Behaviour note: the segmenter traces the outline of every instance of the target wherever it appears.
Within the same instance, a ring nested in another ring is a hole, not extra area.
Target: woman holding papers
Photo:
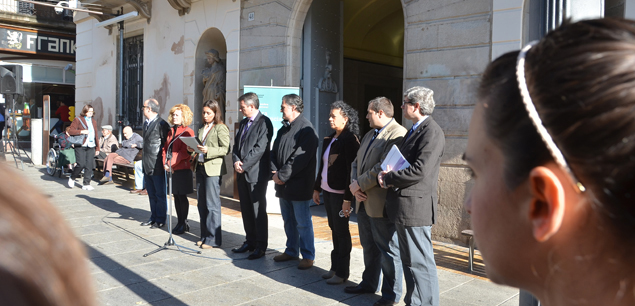
[[[353,197],[349,189],[350,181],[351,165],[356,156],[359,146],[359,120],[357,111],[347,104],[341,101],[337,101],[332,104],[329,119],[330,126],[335,132],[324,139],[322,149],[320,167],[314,187],[313,200],[316,204],[320,205],[320,191],[322,193],[326,209],[329,227],[332,231],[333,249],[331,253],[331,267],[329,272],[321,276],[327,280],[327,284],[341,284],[349,277],[350,255],[352,245],[348,222],[351,210],[351,201]]]
[[[172,124],[172,128],[169,130],[167,139],[163,149],[163,161],[166,172],[172,171],[172,193],[178,220],[177,225],[173,228],[172,233],[176,235],[182,234],[189,230],[189,226],[186,222],[189,209],[188,194],[193,192],[193,181],[190,160],[190,155],[187,147],[179,137],[190,137],[194,136],[193,130],[187,126],[191,124],[193,117],[193,113],[187,105],[181,104],[173,106],[169,113],[168,123]]]
[[[203,105],[202,113],[204,124],[198,131],[198,138],[203,145],[199,145],[195,148],[198,153],[192,148],[187,149],[192,153],[195,172],[196,173],[198,208],[200,216],[201,238],[196,244],[203,249],[216,247],[220,247],[222,242],[220,188],[222,176],[227,173],[224,156],[228,154],[230,143],[229,128],[223,123],[221,110],[218,102],[208,100]]]

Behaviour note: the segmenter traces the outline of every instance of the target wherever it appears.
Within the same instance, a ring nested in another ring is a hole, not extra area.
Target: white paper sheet
[[[181,136],[182,137],[178,137],[189,147],[192,148],[195,152],[200,153],[204,153],[197,149],[198,144],[199,145],[201,145],[200,141],[195,137],[191,137]]]
[[[381,165],[382,170],[386,171],[389,164],[393,171],[398,171],[410,167],[409,163],[403,156],[396,145],[393,145],[391,149],[384,160]]]

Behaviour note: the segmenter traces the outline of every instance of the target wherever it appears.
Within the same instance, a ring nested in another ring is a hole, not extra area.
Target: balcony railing
[[[18,14],[31,15],[35,15],[35,9],[34,4],[28,3],[12,0],[0,0],[0,12],[5,12]]]

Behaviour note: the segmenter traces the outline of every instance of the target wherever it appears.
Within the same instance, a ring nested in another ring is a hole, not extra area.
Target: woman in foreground
[[[475,108],[469,130],[469,138],[465,158],[474,175],[474,185],[464,205],[471,215],[476,242],[483,256],[487,273],[492,281],[528,290],[539,298],[544,305],[635,305],[635,142],[635,25],[633,21],[603,19],[567,23],[550,33],[536,45],[503,55],[486,67],[479,93],[479,102]]]

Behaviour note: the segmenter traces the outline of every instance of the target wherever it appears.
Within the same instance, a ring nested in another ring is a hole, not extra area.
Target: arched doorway
[[[301,81],[302,95],[306,105],[305,114],[313,123],[320,137],[327,136],[331,131],[328,122],[329,105],[336,100],[344,100],[359,111],[362,134],[370,129],[368,122],[364,119],[368,101],[379,96],[385,96],[392,100],[395,107],[395,119],[401,123],[401,103],[403,86],[404,20],[401,0],[322,0],[312,2],[307,10],[302,29]]]
[[[202,105],[204,101],[204,92],[215,92],[220,92],[224,103],[221,103],[223,118],[226,118],[226,70],[227,48],[225,38],[220,30],[216,28],[208,28],[201,36],[198,42],[195,54],[195,68],[194,72],[195,88],[195,103],[192,109],[194,113],[193,128],[201,127],[202,121],[201,115],[202,111]],[[216,50],[217,54],[220,59],[219,63],[213,64],[218,66],[212,67],[208,60],[208,54],[211,50]],[[209,82],[215,82],[220,83],[217,90],[210,88]]]

